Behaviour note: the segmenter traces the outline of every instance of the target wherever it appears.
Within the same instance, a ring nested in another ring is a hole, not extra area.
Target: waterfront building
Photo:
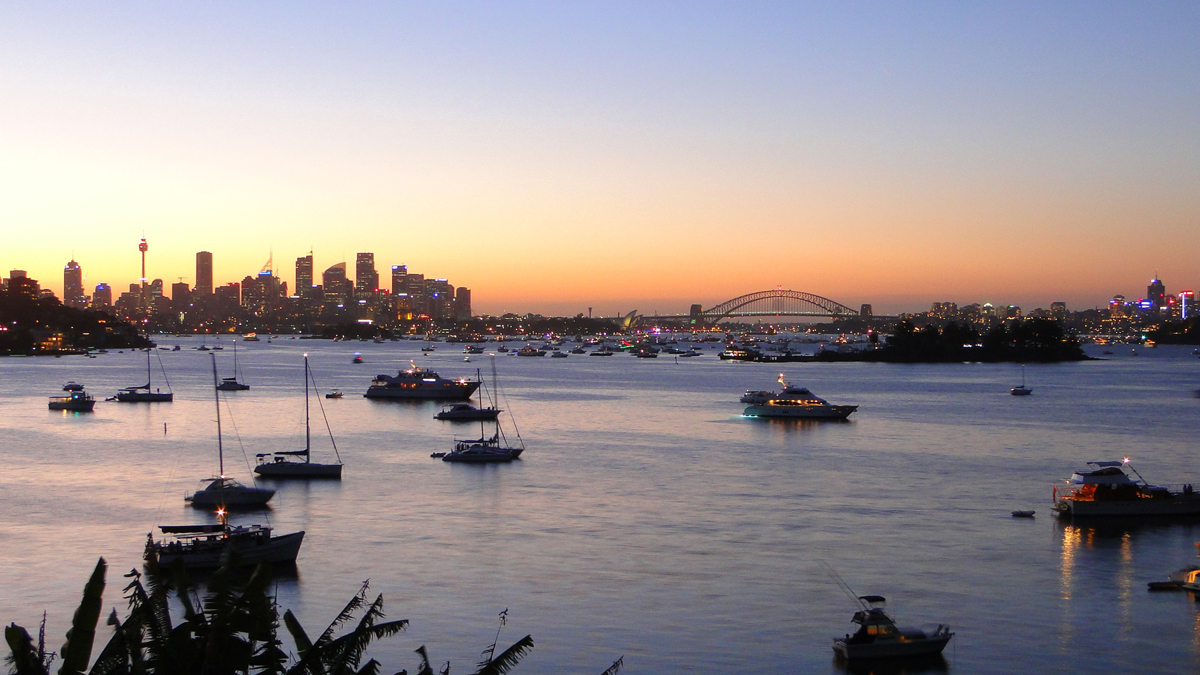
[[[13,294],[26,296],[32,299],[37,299],[41,294],[40,284],[35,280],[28,277],[25,270],[14,269],[10,271],[9,277],[4,280],[4,289]]]
[[[66,264],[64,271],[63,304],[74,308],[86,308],[89,300],[83,290],[83,282],[81,266],[73,259]]]
[[[196,253],[196,276],[195,291],[197,296],[204,297],[211,296],[214,292],[213,279],[213,256],[211,252],[203,251]]]
[[[113,303],[112,292],[111,287],[105,283],[101,283],[96,286],[92,296],[91,307],[94,309],[106,309],[111,307]]]
[[[1180,318],[1184,320],[1188,319],[1196,311],[1193,309],[1194,299],[1194,293],[1190,290],[1185,290],[1180,292],[1178,296],[1179,302]]]
[[[374,254],[369,252],[359,252],[356,257],[355,278],[355,298],[362,300],[369,299],[371,295],[379,285],[379,278],[374,266]]]

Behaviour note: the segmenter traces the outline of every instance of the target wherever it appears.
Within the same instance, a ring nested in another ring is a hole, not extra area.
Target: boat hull
[[[243,391],[251,389],[249,385],[233,382],[222,382],[216,386],[216,389],[220,391]]]
[[[242,487],[237,489],[223,489],[201,490],[194,493],[188,500],[193,506],[206,508],[225,507],[233,508],[240,507],[254,507],[265,506],[276,491],[267,489]]]
[[[232,542],[240,566],[254,566],[263,561],[273,564],[294,564],[306,532],[299,532],[276,536],[266,540],[254,538]],[[229,542],[221,539],[210,542],[199,542],[179,547],[174,551],[169,543],[159,543],[153,544],[158,555],[160,565],[169,566],[177,560],[181,560],[184,567],[194,569],[214,569],[220,567],[222,554]]]
[[[848,661],[880,659],[896,659],[926,657],[940,654],[954,634],[947,634],[930,638],[901,641],[897,640],[879,640],[868,643],[850,643],[843,639],[834,639],[833,650]]]
[[[463,383],[456,382],[427,386],[407,387],[371,385],[363,396],[367,398],[389,400],[452,400],[469,399],[480,386],[479,382],[468,381]]]
[[[342,464],[324,464],[300,462],[284,462],[271,462],[260,464],[254,468],[254,472],[260,476],[267,478],[277,479],[300,478],[304,479],[313,478],[323,478],[340,479],[342,474]]]
[[[856,411],[858,406],[854,405],[841,405],[794,407],[762,405],[751,405],[744,409],[743,415],[749,417],[783,419],[843,420]]]
[[[489,447],[485,449],[473,448],[459,449],[442,456],[444,462],[477,464],[492,463],[506,463],[518,459],[524,448],[503,448]]]
[[[1169,499],[1140,499],[1124,501],[1085,501],[1066,498],[1060,498],[1055,504],[1055,508],[1061,515],[1084,518],[1093,517],[1140,517],[1163,516],[1200,516],[1200,494],[1193,493],[1189,495],[1176,495]]]
[[[173,402],[173,393],[151,392],[146,392],[140,391],[138,392],[120,392],[115,396],[115,400],[119,402]]]
[[[70,400],[62,402],[52,400],[48,404],[49,410],[58,411],[85,412],[90,412],[94,411],[95,399],[87,400]]]

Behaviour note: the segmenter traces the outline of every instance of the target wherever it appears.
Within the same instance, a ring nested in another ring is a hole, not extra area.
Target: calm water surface
[[[280,339],[238,346],[247,391],[225,394],[222,412],[228,473],[248,482],[254,453],[303,447],[302,353],[308,350],[318,385],[347,392],[344,400],[321,399],[346,466],[342,482],[282,483],[267,516],[279,531],[307,531],[295,578],[279,580],[279,599],[312,631],[320,631],[366,578],[386,599],[389,617],[412,619],[411,630],[371,650],[392,671],[416,666],[415,647],[426,644],[434,661],[468,673],[495,634],[495,615],[508,607],[504,645],[530,632],[537,645],[518,673],[598,673],[624,653],[627,672],[843,672],[833,659],[829,638],[848,632],[854,606],[829,577],[827,563],[859,594],[884,594],[901,623],[948,622],[958,634],[932,672],[1174,673],[1200,670],[1200,606],[1185,594],[1149,594],[1144,584],[1193,561],[1200,528],[1187,522],[1077,528],[1050,516],[1051,485],[1088,461],[1131,457],[1150,482],[1200,482],[1196,437],[1200,362],[1189,348],[1121,349],[1109,360],[1027,367],[1031,398],[1007,395],[1021,376],[1016,365],[785,364],[786,375],[831,401],[861,405],[849,423],[776,423],[740,418],[742,390],[772,388],[779,365],[719,363],[712,348],[702,357],[529,359],[497,355],[502,407],[512,412],[528,447],[523,460],[506,466],[456,466],[429,457],[479,428],[432,420],[437,404],[370,401],[361,397],[374,373],[392,373],[413,359],[453,377],[490,369],[485,356],[468,363],[453,344],[422,357],[419,343],[340,343]],[[198,521],[182,497],[217,468],[210,362],[195,338],[165,338],[183,350],[159,353],[176,397],[172,404],[98,403],[93,414],[50,413],[45,397],[73,378],[99,398],[145,380],[145,357],[131,352],[84,358],[0,358],[0,622],[35,627],[46,609],[50,644],[57,649],[97,556],[110,561],[106,606],[123,608],[121,573],[138,565],[146,534],[158,525]],[[332,456],[314,398],[314,450],[321,460]],[[223,377],[233,368],[229,346],[217,356]],[[1037,509],[1035,520],[1013,520],[1012,509]],[[356,350],[367,363],[351,365]]]

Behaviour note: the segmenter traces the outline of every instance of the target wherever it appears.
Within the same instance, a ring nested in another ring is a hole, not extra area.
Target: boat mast
[[[215,355],[210,353],[212,361],[212,369],[214,388],[214,396],[216,407],[217,439],[218,437],[219,476],[224,479],[223,460],[223,450],[221,436],[221,427],[219,401],[219,394],[216,365],[215,362]]]
[[[309,377],[308,356],[306,352],[304,356],[305,370],[305,407],[306,431],[305,464],[310,463],[310,458],[311,450],[310,441],[309,402]]]

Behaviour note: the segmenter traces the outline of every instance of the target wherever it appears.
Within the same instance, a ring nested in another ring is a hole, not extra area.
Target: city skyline
[[[138,281],[137,240],[148,238],[147,277],[194,285],[194,253],[212,251],[214,278],[223,283],[254,273],[268,258],[286,262],[314,251],[316,272],[372,250],[381,278],[397,263],[471,287],[476,313],[534,312],[552,315],[677,312],[766,288],[786,287],[889,313],[923,310],[936,301],[1100,307],[1115,293],[1138,298],[1155,269],[1173,293],[1196,286],[1199,205],[1192,195],[1200,168],[1200,47],[1193,38],[1200,8],[1187,2],[1149,5],[1015,3],[962,6],[633,5],[464,4],[453,7],[157,7],[134,5],[0,8],[7,35],[0,49],[10,66],[2,72],[7,105],[0,106],[2,269],[24,269],[57,292],[64,262],[79,261],[88,293],[101,281],[118,291]]]

